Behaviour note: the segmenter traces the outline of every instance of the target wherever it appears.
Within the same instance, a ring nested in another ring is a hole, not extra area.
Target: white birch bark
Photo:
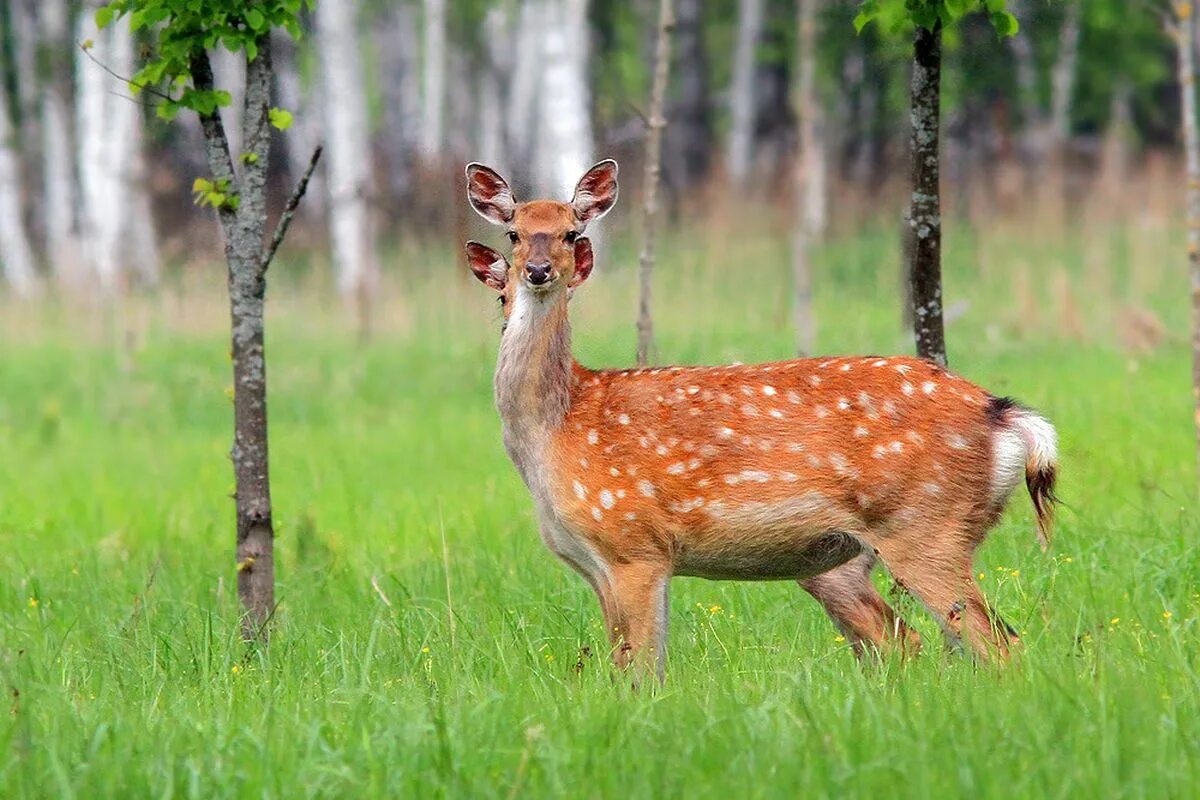
[[[1176,18],[1176,41],[1178,53],[1178,82],[1181,94],[1181,122],[1186,161],[1187,190],[1186,194],[1188,239],[1187,244],[1192,313],[1192,361],[1193,403],[1197,464],[1197,482],[1200,486],[1200,133],[1197,129],[1197,120],[1195,55],[1193,40],[1195,34],[1194,5],[1187,0],[1175,0],[1173,7]]]
[[[754,155],[755,113],[755,78],[756,50],[763,23],[763,0],[740,0],[730,95],[731,128],[729,140],[728,168],[730,177],[736,185],[744,185],[749,176]]]
[[[443,154],[443,127],[445,107],[447,60],[446,35],[446,0],[423,0],[423,98],[420,145],[422,158],[429,164],[439,160]]]
[[[1060,33],[1059,51],[1051,75],[1052,92],[1050,126],[1054,148],[1060,155],[1070,136],[1071,115],[1078,57],[1081,23],[1081,0],[1066,0],[1062,27]]]
[[[17,138],[15,128],[9,114],[9,102],[4,81],[0,80],[0,266],[7,283],[16,295],[26,297],[35,294],[39,286],[33,251],[23,217],[20,157],[16,145]]]
[[[13,30],[12,43],[14,52],[16,72],[17,105],[20,115],[20,134],[23,151],[27,158],[38,154],[41,145],[38,109],[38,95],[41,82],[38,67],[38,17],[41,3],[37,0],[9,0],[10,18]]]
[[[797,72],[794,93],[794,106],[799,128],[798,149],[795,160],[794,213],[792,245],[793,317],[796,350],[799,355],[811,355],[815,342],[815,325],[812,306],[811,269],[810,261],[812,240],[825,225],[824,194],[825,190],[824,157],[820,147],[820,115],[815,83],[816,16],[820,0],[797,0]]]
[[[522,0],[513,37],[515,50],[512,68],[509,78],[510,82],[506,121],[507,151],[514,164],[525,165],[530,163],[535,152],[536,134],[534,111],[543,76],[541,66],[542,46],[539,21],[547,11],[550,0]]]
[[[42,154],[41,165],[42,203],[46,240],[46,253],[51,272],[61,285],[78,286],[82,279],[79,232],[76,214],[75,155],[71,118],[72,65],[70,35],[70,10],[67,0],[42,0],[39,17],[39,40],[47,57],[46,66],[48,70],[39,86],[39,110],[42,132]]]
[[[505,174],[509,173],[506,155],[504,122],[505,116],[505,95],[506,81],[511,72],[510,46],[511,18],[508,6],[496,5],[487,11],[482,27],[483,39],[485,46],[485,59],[478,83],[478,160]]]
[[[540,38],[542,43],[541,82],[536,94],[540,106],[537,110],[536,187],[541,196],[568,198],[576,182],[593,161],[594,149],[587,70],[589,54],[587,15],[587,0],[551,0],[545,6]]]
[[[365,81],[356,23],[358,4],[324,2],[317,5],[318,40],[325,83],[323,94],[327,137],[329,208],[333,257],[338,287],[344,298],[357,304],[361,313],[377,281],[377,260],[368,203],[369,180],[371,172]]]

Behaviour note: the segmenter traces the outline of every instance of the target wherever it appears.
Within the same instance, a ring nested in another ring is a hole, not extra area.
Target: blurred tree
[[[654,61],[654,76],[651,93],[646,140],[645,175],[643,189],[643,245],[639,260],[640,271],[640,294],[638,324],[637,364],[642,367],[648,363],[655,349],[651,303],[651,278],[654,265],[657,220],[659,209],[660,174],[663,132],[666,125],[665,102],[671,59],[671,38],[674,21],[672,0],[660,0]]]
[[[1192,308],[1193,406],[1197,453],[1197,481],[1200,486],[1200,133],[1197,129],[1195,50],[1195,8],[1191,0],[1172,0],[1171,7],[1174,18],[1171,25],[1178,53],[1178,81],[1181,97],[1181,124],[1186,158],[1188,253]]]
[[[43,0],[39,8],[39,99],[42,136],[42,215],[45,227],[46,255],[51,270],[61,285],[76,286],[82,281],[78,220],[76,214],[76,168],[74,139],[71,121],[72,85],[72,47],[70,39],[71,8],[68,0]]]
[[[979,4],[974,0],[902,0],[864,0],[854,23],[858,30],[877,18],[894,26],[909,23],[915,27],[913,65],[911,80],[911,130],[910,137],[911,201],[908,219],[912,234],[908,272],[912,289],[912,317],[918,355],[944,365],[947,361],[944,330],[941,272],[940,117],[943,26],[952,24]],[[1018,22],[1005,8],[1005,0],[986,0],[984,6],[998,35],[1009,36],[1017,32]]]
[[[378,257],[369,203],[371,163],[365,77],[359,48],[357,0],[345,0],[341,3],[319,2],[316,7],[318,39],[324,80],[322,95],[328,151],[328,204],[333,258],[338,288],[347,305],[355,310],[360,334],[366,336],[370,326],[370,300],[378,285]]]
[[[22,183],[20,171],[20,154],[17,147],[17,135],[10,114],[10,101],[8,97],[5,75],[0,71],[0,267],[8,284],[17,295],[23,297],[33,295],[39,287],[33,251],[24,220],[22,201]]]
[[[763,28],[763,0],[739,0],[738,9],[737,28],[729,102],[731,122],[728,145],[728,169],[731,180],[738,185],[743,185],[748,181],[754,155],[756,111],[756,51]]]
[[[670,122],[665,132],[666,144],[664,152],[664,182],[678,194],[704,181],[709,174],[714,136],[711,111],[709,61],[704,28],[704,6],[701,0],[677,0],[673,39],[676,53],[674,73],[676,90],[673,101],[668,102]]]
[[[426,163],[433,164],[441,158],[443,153],[443,128],[446,87],[447,54],[447,39],[446,0],[423,0],[422,79],[423,95],[420,136],[421,156]]]
[[[96,25],[103,30],[116,18],[128,17],[130,29],[150,28],[157,34],[147,61],[130,82],[130,87],[160,99],[158,114],[170,120],[182,109],[196,110],[201,119],[212,177],[195,180],[197,203],[215,208],[224,237],[231,310],[231,353],[233,365],[234,443],[231,452],[236,484],[238,591],[245,610],[242,634],[248,639],[263,637],[274,608],[274,540],[269,473],[263,315],[267,269],[288,228],[321,152],[318,148],[278,222],[269,244],[266,239],[266,183],[272,127],[287,128],[291,113],[271,106],[271,30],[283,26],[294,38],[300,35],[298,16],[302,0],[127,0],[114,0],[95,11]],[[216,87],[208,50],[218,46],[245,56],[242,152],[231,152],[219,110],[230,102],[230,92]]]
[[[816,50],[816,24],[821,0],[797,0],[797,43],[794,96],[794,103],[799,132],[794,168],[795,176],[793,203],[792,242],[793,313],[796,351],[800,355],[812,355],[815,345],[815,323],[812,308],[811,267],[810,261],[812,240],[823,229],[825,221],[825,159],[821,109],[815,86]]]

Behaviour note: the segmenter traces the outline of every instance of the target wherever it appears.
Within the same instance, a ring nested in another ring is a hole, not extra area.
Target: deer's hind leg
[[[823,573],[799,581],[800,585],[822,605],[838,630],[844,635],[858,658],[899,645],[905,653],[915,653],[920,647],[920,639],[917,633],[909,628],[881,596],[871,580],[871,574],[877,559],[872,553],[864,552],[850,560]]]
[[[919,525],[878,538],[876,548],[885,565],[901,587],[915,595],[937,619],[949,643],[956,645],[964,640],[975,653],[984,657],[1006,659],[1017,638],[1015,631],[992,612],[974,579],[973,572],[974,553],[984,536],[973,533],[971,526],[954,521],[933,521]]]

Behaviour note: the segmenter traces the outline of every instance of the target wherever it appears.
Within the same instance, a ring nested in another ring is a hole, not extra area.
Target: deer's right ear
[[[494,224],[507,225],[512,221],[515,211],[516,203],[508,183],[496,172],[490,168],[478,163],[470,163],[466,168],[467,190],[469,200],[473,208],[483,217]]]
[[[491,288],[499,292],[503,292],[506,282],[508,267],[507,259],[501,254],[492,248],[474,241],[468,241],[465,246],[469,265],[476,278]]]
[[[578,182],[571,204],[581,231],[588,223],[605,215],[616,203],[618,192],[617,176],[618,172],[617,162],[611,159],[607,159],[592,166]]]

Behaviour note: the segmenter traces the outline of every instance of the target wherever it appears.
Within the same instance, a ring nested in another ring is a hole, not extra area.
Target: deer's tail
[[[1051,540],[1056,506],[1059,501],[1055,493],[1058,469],[1058,453],[1057,432],[1051,423],[1040,415],[1008,398],[993,398],[989,406],[989,414],[996,429],[994,440],[993,467],[997,482],[1009,474],[1016,478],[1023,468],[1026,485],[1036,514],[1038,540],[1043,550],[1048,549]]]

